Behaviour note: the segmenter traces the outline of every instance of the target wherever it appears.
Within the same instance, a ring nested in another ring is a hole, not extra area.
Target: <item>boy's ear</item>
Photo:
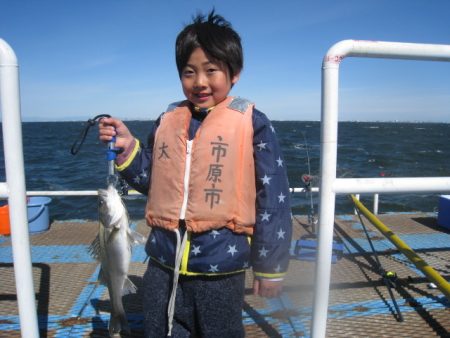
[[[232,76],[231,82],[233,85],[237,83],[240,77],[240,73],[235,74],[233,77]]]

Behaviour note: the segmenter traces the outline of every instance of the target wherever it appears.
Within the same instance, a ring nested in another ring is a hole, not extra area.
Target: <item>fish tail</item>
[[[111,316],[109,326],[109,333],[111,336],[118,333],[123,332],[130,333],[130,329],[129,327],[127,318],[125,313],[120,313],[122,314],[114,315],[114,317],[111,313]]]

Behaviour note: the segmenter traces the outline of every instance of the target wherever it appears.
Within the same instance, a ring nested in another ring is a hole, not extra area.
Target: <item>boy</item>
[[[242,309],[245,285],[245,269],[252,267],[254,273],[253,292],[264,297],[276,297],[281,291],[283,278],[288,267],[291,232],[291,219],[288,183],[284,164],[274,129],[265,115],[254,108],[253,104],[242,98],[227,96],[238,80],[243,66],[242,48],[239,36],[223,18],[212,11],[207,18],[199,15],[181,31],[176,40],[176,62],[184,94],[187,100],[170,105],[155,123],[146,148],[134,138],[122,121],[107,117],[99,123],[100,140],[107,142],[116,135],[116,147],[125,148],[116,161],[118,172],[137,190],[148,195],[145,215],[148,225],[153,227],[145,248],[150,258],[144,278],[144,321],[146,337],[243,337]]]

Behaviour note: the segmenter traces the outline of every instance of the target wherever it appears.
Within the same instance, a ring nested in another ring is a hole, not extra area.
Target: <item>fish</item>
[[[98,189],[99,229],[98,234],[90,246],[89,251],[92,257],[99,261],[101,266],[98,277],[98,281],[102,284],[107,286],[111,305],[111,312],[109,326],[109,332],[110,336],[123,331],[130,333],[130,331],[121,296],[132,293],[136,293],[137,288],[128,277],[128,272],[131,260],[132,246],[138,244],[143,244],[145,241],[145,236],[129,228],[129,216],[123,201],[115,187],[110,184],[107,189]]]

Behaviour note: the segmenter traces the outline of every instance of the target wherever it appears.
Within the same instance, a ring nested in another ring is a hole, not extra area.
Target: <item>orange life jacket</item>
[[[156,133],[153,151],[152,173],[146,209],[146,221],[151,226],[157,226],[172,230],[178,228],[180,219],[184,219],[188,230],[195,232],[199,232],[226,227],[238,233],[252,234],[255,221],[255,173],[253,153],[253,129],[252,118],[253,104],[244,99],[229,97],[209,112],[199,128],[193,140],[189,141],[188,129],[190,124],[191,114],[187,100],[170,109],[163,115]]]

